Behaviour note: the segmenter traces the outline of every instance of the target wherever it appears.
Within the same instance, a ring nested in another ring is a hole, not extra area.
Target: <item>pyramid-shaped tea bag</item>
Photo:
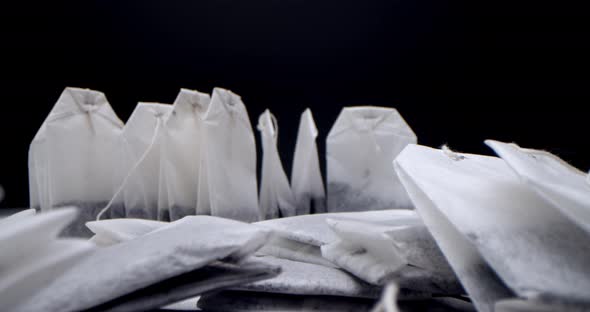
[[[200,160],[201,153],[205,146],[202,139],[203,129],[203,117],[208,109],[210,102],[210,95],[201,92],[185,89],[181,89],[173,105],[172,111],[168,116],[164,124],[161,159],[158,204],[159,220],[176,220],[188,215],[195,215],[196,211]]]
[[[205,214],[249,222],[259,220],[258,196],[256,174],[256,147],[252,128],[246,108],[240,97],[231,91],[219,88],[214,88],[210,106],[204,118],[204,141],[206,146],[201,157],[197,210],[198,214]]]
[[[113,169],[120,160],[118,151],[121,132],[123,124],[112,109],[103,93],[87,89],[72,88],[68,87],[64,90],[34,138],[29,148],[29,169],[30,203],[31,207],[45,211],[66,206],[76,206],[79,210],[78,220],[64,231],[64,235],[85,236],[91,234],[84,226],[84,222],[95,219],[100,210],[106,206],[120,183],[113,174]]]
[[[328,212],[347,211],[378,210],[401,208],[411,208],[411,203],[404,189],[394,171],[391,167],[391,163],[407,144],[416,142],[416,136],[398,112],[394,108],[374,107],[346,107],[341,111],[326,140],[327,181],[328,185]]]
[[[260,219],[271,219],[279,217],[279,212],[281,217],[289,217],[295,215],[295,200],[288,180],[283,168],[277,147],[278,127],[275,117],[271,114],[267,109],[259,118],[257,127],[260,133],[263,153],[261,181],[259,202],[260,206]]]
[[[316,142],[318,132],[310,109],[306,109],[301,116],[297,138],[294,155],[291,177],[291,186],[295,199],[297,215],[313,213],[322,213],[326,212],[325,191],[323,180],[321,173]]]

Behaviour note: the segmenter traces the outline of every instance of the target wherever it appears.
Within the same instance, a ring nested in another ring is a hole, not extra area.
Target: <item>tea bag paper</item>
[[[105,209],[110,211],[111,217],[125,217],[149,219],[157,220],[158,214],[158,202],[161,146],[163,133],[164,121],[172,109],[171,105],[155,103],[143,103],[139,102],[123,129],[120,142],[121,160],[115,168],[115,175],[119,175],[122,182],[114,197]]]
[[[206,214],[248,222],[259,221],[259,216],[257,182],[256,177],[256,149],[254,136],[246,108],[240,97],[230,91],[219,88],[214,88],[210,106],[204,118],[204,141],[207,147],[203,152],[200,168],[197,210],[199,214]]]
[[[476,310],[471,303],[463,300],[451,297],[439,297],[420,300],[398,300],[400,291],[399,286],[395,283],[390,283],[385,288],[379,301],[371,311],[374,312],[409,312],[414,311],[437,312],[442,312],[446,311],[453,312],[475,312]]]
[[[303,295],[322,295],[373,298],[377,297],[379,292],[377,288],[361,281],[343,271],[337,269],[319,265],[277,258],[270,256],[262,256],[255,259],[271,265],[276,265],[281,267],[282,271],[277,277],[237,287],[234,289],[251,291]]]
[[[215,262],[204,267],[163,281],[136,291],[103,304],[93,307],[87,311],[146,311],[160,308],[168,304],[189,298],[193,298],[201,294],[250,282],[254,282],[260,280],[276,276],[280,272],[280,268],[271,266],[253,261],[245,261],[244,263],[236,264],[220,262]],[[190,300],[194,305],[191,310],[197,310],[197,300]],[[170,307],[166,307],[163,309],[170,309]]]
[[[89,236],[90,232],[84,226],[84,222],[94,220],[99,212],[111,199],[120,183],[112,174],[114,166],[120,161],[118,151],[121,132],[123,124],[112,109],[103,93],[87,89],[69,88],[64,90],[32,141],[29,151],[29,171],[30,207],[44,211],[67,206],[77,206],[80,212],[76,221],[63,232],[66,236]]]
[[[516,173],[520,177],[521,181],[563,213],[579,226],[590,232],[590,185],[587,174],[578,170],[556,156],[548,152],[522,148],[515,144],[509,144],[487,139],[486,144],[492,148]]]
[[[507,299],[499,301],[495,304],[495,312],[552,312],[556,311],[567,312],[579,312],[588,311],[590,307],[581,305],[565,305],[557,303],[546,303],[537,301],[518,299]]]
[[[93,242],[98,242],[98,245],[111,245],[130,240],[166,226],[169,223],[158,221],[147,220],[141,219],[126,218],[122,219],[113,219],[89,222],[85,225],[95,234],[92,238]]]
[[[76,218],[76,208],[65,208],[54,211],[34,215],[33,209],[23,211],[0,221],[0,250],[6,251],[0,254],[0,299],[3,310],[11,311],[18,308],[21,303],[38,292],[49,284],[54,279],[84,257],[90,254],[94,248],[93,244],[81,239],[58,239],[57,235],[65,226]]]
[[[22,307],[21,311],[67,311],[87,309],[162,281],[197,269],[217,260],[237,261],[252,253],[265,243],[268,233],[254,226],[235,221],[207,216],[188,216],[165,227],[128,241],[108,247],[98,249],[94,254],[78,264],[56,279],[45,289],[30,300]]]
[[[291,176],[291,187],[295,198],[296,208],[296,214],[301,215],[313,213],[326,213],[326,207],[325,189],[321,173],[316,142],[318,131],[316,126],[310,109],[308,108],[302,113],[299,126],[293,161]]]
[[[259,118],[257,127],[261,138],[263,154],[260,193],[260,219],[273,219],[279,217],[279,212],[282,217],[294,216],[296,213],[295,199],[282,165],[277,147],[278,129],[278,125],[275,117],[267,109]]]
[[[205,144],[202,137],[203,131],[203,117],[210,104],[210,98],[208,94],[186,89],[181,89],[175,101],[171,112],[165,122],[163,134],[160,173],[158,202],[159,220],[176,220],[188,215],[195,215],[196,211],[200,157]]]
[[[570,301],[583,301],[589,298],[590,272],[585,265],[590,259],[588,234],[576,226],[562,214],[523,184],[501,158],[463,154],[450,157],[442,151],[418,146],[409,146],[396,161],[427,196],[438,210],[473,244],[502,280],[521,297],[532,298],[556,299]],[[440,244],[444,252],[445,247]]]
[[[416,136],[398,112],[394,108],[374,107],[346,107],[341,112],[326,139],[327,174],[328,192],[328,212],[376,210],[403,208],[412,208],[411,203],[404,189],[394,171],[391,167],[391,163],[407,144],[416,142]]]

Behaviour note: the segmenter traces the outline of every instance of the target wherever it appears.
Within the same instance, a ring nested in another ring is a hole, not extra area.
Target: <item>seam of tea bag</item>
[[[114,195],[106,206],[99,212],[95,221],[99,221],[103,214],[109,210],[114,202],[118,197],[124,189],[127,184],[128,180],[135,171],[139,165],[146,158],[148,154],[151,150],[154,145],[160,129],[161,127],[163,114],[159,114],[155,116],[156,118],[156,126],[149,145],[140,158],[128,172],[120,186],[117,190]]]
[[[455,152],[451,150],[448,146],[448,145],[445,144],[441,146],[441,150],[445,156],[446,156],[452,160],[454,161],[458,161],[466,159],[466,157]]]

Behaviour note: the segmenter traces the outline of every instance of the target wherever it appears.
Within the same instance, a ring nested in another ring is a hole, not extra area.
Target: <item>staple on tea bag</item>
[[[57,278],[46,288],[29,300],[21,307],[20,311],[76,311],[90,308],[162,281],[197,269],[218,260],[229,262],[238,262],[254,252],[264,244],[269,232],[251,225],[227,219],[205,216],[188,216],[164,227],[131,240],[107,247],[97,249],[92,256],[85,259]]]
[[[312,116],[311,110],[308,107],[301,115],[294,155],[291,177],[291,185],[294,196],[297,209],[296,214],[299,215],[313,213],[326,213],[326,207],[325,189],[320,169],[316,140],[318,133],[315,123]]]
[[[259,203],[260,205],[260,220],[279,218],[279,211],[281,217],[287,217],[294,216],[296,212],[295,200],[281,162],[279,153],[277,148],[278,128],[278,124],[275,118],[267,108],[259,118],[257,129],[259,130],[261,138],[263,154],[260,193]]]
[[[203,117],[210,106],[210,98],[208,94],[186,89],[181,89],[173,105],[172,109],[164,123],[160,169],[160,175],[158,201],[158,208],[159,220],[176,220],[188,215],[195,215],[198,197],[200,167],[200,158],[205,146],[203,139]]]
[[[114,173],[122,176],[119,188],[107,206],[102,210],[97,219],[109,209],[112,217],[125,217],[149,219],[158,219],[158,201],[160,166],[160,147],[162,139],[163,122],[173,107],[166,104],[139,102],[123,129],[120,142],[121,159]]]
[[[202,150],[199,175],[199,182],[197,210],[200,213],[248,222],[257,221],[259,217],[258,196],[256,174],[256,147],[252,129],[246,108],[240,97],[231,91],[219,88],[214,88],[210,106],[204,118],[204,141],[208,147]]]
[[[113,196],[116,186],[121,183],[112,175],[114,165],[120,160],[117,151],[119,139],[123,125],[112,109],[103,93],[87,89],[72,88],[68,87],[64,90],[32,141],[29,151],[29,169],[30,203],[31,207],[44,211],[71,205],[78,207],[80,212],[76,221],[64,230],[64,235],[86,236],[90,234],[84,226],[85,221],[94,220],[99,212]]]
[[[333,212],[344,211],[377,210],[401,208],[411,208],[411,202],[399,180],[391,166],[391,162],[403,149],[408,143],[416,143],[416,136],[398,112],[394,108],[374,107],[346,107],[341,111],[326,140],[326,151],[328,191],[328,211]]]
[[[433,173],[432,169],[421,167],[430,162],[417,159],[417,155],[421,155],[423,150],[427,148],[409,144],[394,162],[396,171],[423,221],[429,230],[476,307],[478,311],[494,312],[494,303],[501,299],[514,297],[513,293],[495,273],[477,249],[439,210],[427,193],[423,190],[424,186],[416,184],[418,177],[413,173],[419,169],[425,170],[424,175]],[[457,154],[458,157],[447,157],[448,161],[459,161],[465,159],[463,155]],[[448,185],[448,182],[440,185]]]
[[[509,144],[487,139],[486,144],[492,148],[516,173],[527,186],[553,205],[578,225],[590,233],[590,185],[588,181],[590,176],[570,165],[558,157],[548,152],[522,148],[515,144]]]

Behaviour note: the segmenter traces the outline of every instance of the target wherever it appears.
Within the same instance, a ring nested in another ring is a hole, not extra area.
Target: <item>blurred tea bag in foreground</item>
[[[407,144],[416,143],[417,139],[412,130],[397,111],[392,108],[361,106],[343,108],[326,139],[326,147],[328,202],[328,212],[376,210],[403,208],[411,208],[412,204],[404,188],[391,167],[391,163]]]
[[[91,233],[84,227],[84,222],[94,220],[99,212],[105,207],[112,198],[120,182],[112,173],[120,159],[118,151],[120,147],[119,142],[123,124],[111,107],[103,93],[93,90],[68,87],[64,90],[32,141],[29,151],[29,171],[30,207],[44,211],[67,206],[76,206],[79,211],[78,219],[64,230],[64,236],[87,236]]]

